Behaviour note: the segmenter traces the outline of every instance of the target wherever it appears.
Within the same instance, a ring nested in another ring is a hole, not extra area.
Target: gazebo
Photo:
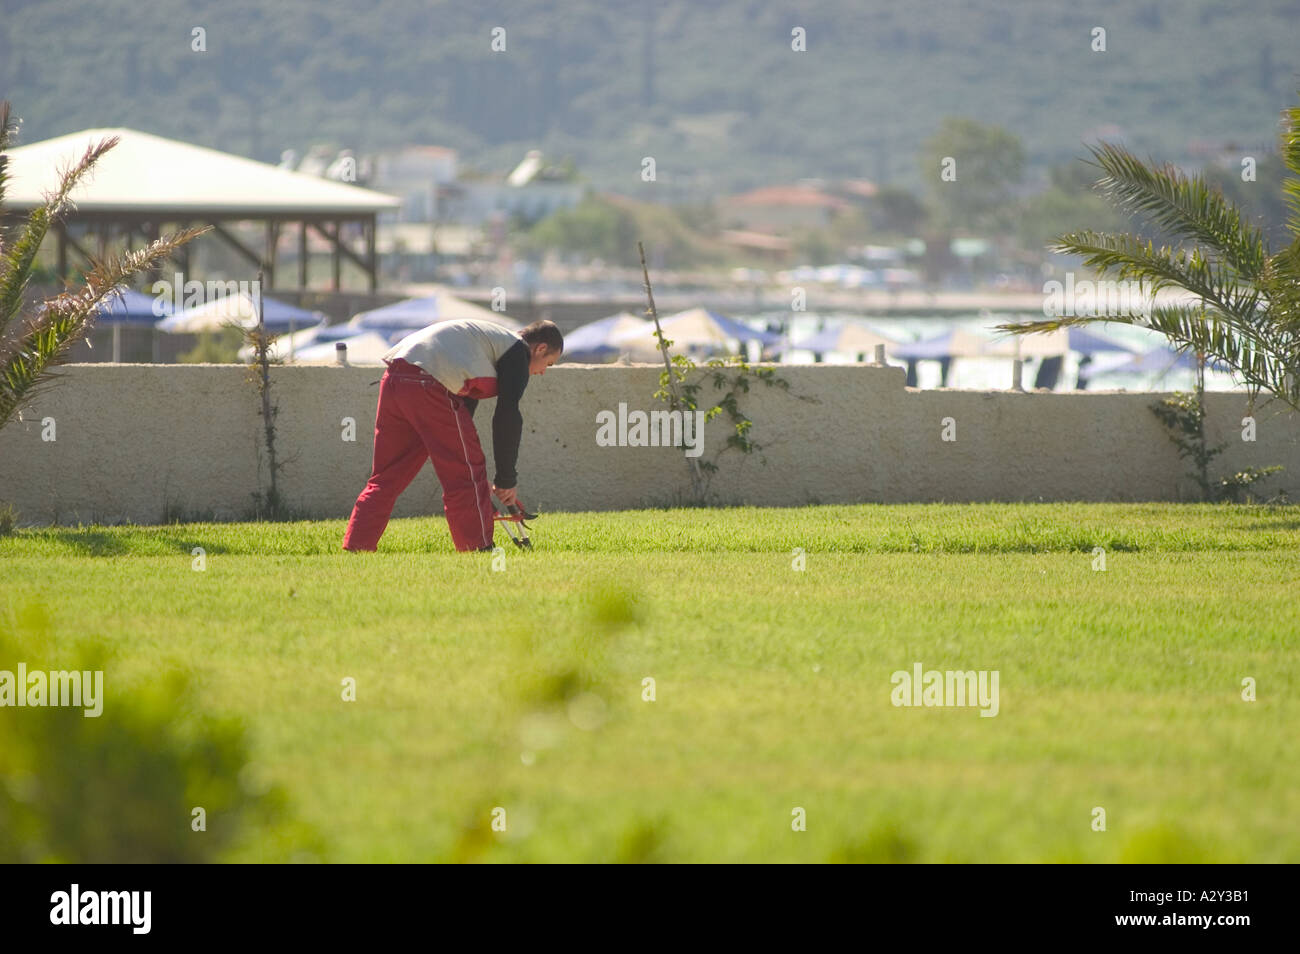
[[[388,195],[206,148],[129,129],[103,128],[73,133],[10,150],[6,202],[9,213],[26,213],[45,204],[45,194],[53,190],[60,173],[80,157],[92,143],[116,136],[120,142],[102,157],[73,193],[75,206],[55,228],[58,274],[67,277],[72,253],[87,261],[91,253],[83,242],[93,238],[100,254],[114,238],[141,246],[171,228],[212,225],[214,234],[264,273],[267,288],[287,288],[277,273],[276,250],[283,228],[296,227],[298,242],[297,288],[308,288],[308,231],[315,232],[329,243],[332,257],[332,290],[340,289],[345,259],[365,272],[371,292],[377,288],[376,224],[378,213],[399,207],[401,201]],[[251,247],[230,230],[232,222],[264,222],[265,241],[261,249]],[[185,272],[189,272],[188,248],[179,253]]]

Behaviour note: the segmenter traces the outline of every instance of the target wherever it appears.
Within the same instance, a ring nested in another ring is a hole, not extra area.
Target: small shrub
[[[1203,392],[1199,387],[1197,393],[1176,392],[1173,396],[1151,405],[1151,409],[1167,430],[1171,440],[1178,448],[1179,458],[1191,458],[1195,468],[1189,475],[1196,481],[1205,502],[1228,502],[1232,503],[1253,502],[1252,488],[1257,482],[1285,469],[1280,465],[1271,465],[1262,469],[1248,468],[1225,477],[1214,479],[1209,474],[1210,463],[1228,446],[1226,442],[1210,448],[1205,438]]]

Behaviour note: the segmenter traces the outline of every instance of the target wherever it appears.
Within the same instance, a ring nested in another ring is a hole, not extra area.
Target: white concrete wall
[[[742,401],[767,462],[726,454],[712,488],[723,502],[771,505],[844,502],[1197,499],[1183,462],[1149,407],[1159,396],[1151,393],[1024,393],[905,389],[902,369],[864,366],[787,366],[778,372],[791,383],[791,393],[761,387]],[[62,368],[62,380],[0,432],[0,500],[17,506],[21,523],[159,521],[167,508],[228,518],[242,516],[266,480],[259,403],[247,369],[237,366],[96,364]],[[658,368],[560,366],[531,381],[523,403],[525,426],[519,465],[521,495],[531,507],[547,510],[618,509],[666,502],[688,488],[684,458],[674,448],[598,447],[595,414],[625,401],[631,408],[653,410]],[[272,370],[280,453],[289,461],[280,484],[289,504],[314,517],[346,517],[369,472],[380,368],[283,367]],[[1256,410],[1258,441],[1245,444],[1240,437],[1245,395],[1214,393],[1207,396],[1212,441],[1230,441],[1214,472],[1281,463],[1287,471],[1262,486],[1300,498],[1300,419],[1275,404]],[[440,490],[429,466],[398,503],[397,516],[440,512]],[[706,427],[705,460],[726,441],[727,426],[721,417]],[[475,415],[484,449],[491,460],[491,400]],[[343,417],[356,418],[357,441],[341,441]],[[945,416],[956,420],[956,442],[940,440]],[[54,418],[56,441],[42,440],[42,419]]]

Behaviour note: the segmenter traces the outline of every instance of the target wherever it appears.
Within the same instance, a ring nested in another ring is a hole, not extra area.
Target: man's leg
[[[386,372],[381,383],[375,429],[375,438],[371,476],[356,502],[350,518],[343,542],[344,550],[375,550],[398,497],[410,484],[428,458],[424,443],[416,429],[404,418],[400,389],[410,392],[422,392],[418,383],[398,377]]]
[[[425,451],[432,462],[443,489],[443,503],[453,542],[458,551],[471,551],[493,546],[494,521],[485,458],[467,406],[435,380],[429,377],[421,390],[421,413],[407,404],[407,420],[412,421],[424,444]]]

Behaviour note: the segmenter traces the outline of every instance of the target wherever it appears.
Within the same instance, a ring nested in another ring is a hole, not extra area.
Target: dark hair
[[[525,327],[519,334],[530,348],[537,344],[546,344],[549,353],[561,353],[564,347],[562,334],[555,323],[549,320],[538,320]]]

